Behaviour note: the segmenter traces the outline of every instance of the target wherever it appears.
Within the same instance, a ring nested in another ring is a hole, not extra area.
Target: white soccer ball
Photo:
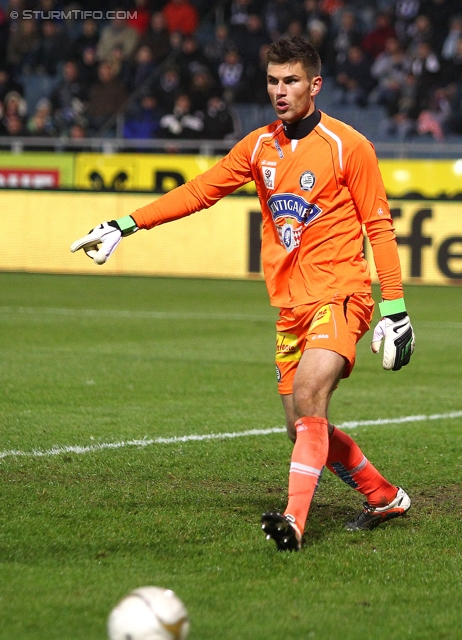
[[[172,590],[151,586],[136,589],[122,599],[110,613],[108,621],[108,630],[109,640],[185,640],[188,635],[190,626],[187,611],[185,605]]]

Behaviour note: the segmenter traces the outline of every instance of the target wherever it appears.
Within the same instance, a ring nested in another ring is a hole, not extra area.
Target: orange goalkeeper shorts
[[[356,344],[369,328],[373,313],[374,304],[370,295],[361,293],[348,296],[337,296],[328,303],[305,304],[292,308],[281,309],[276,326],[277,331],[276,342],[276,369],[279,394],[291,394],[295,374],[302,355],[305,349],[320,348],[333,351],[345,358],[346,364],[342,377],[347,378],[353,369],[356,355]]]

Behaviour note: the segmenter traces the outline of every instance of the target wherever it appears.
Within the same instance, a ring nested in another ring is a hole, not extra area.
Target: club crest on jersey
[[[262,172],[264,181],[264,183],[267,189],[274,190],[276,169],[267,166],[263,166],[262,168]]]
[[[300,184],[301,189],[305,191],[310,191],[313,189],[316,179],[314,173],[310,171],[306,171],[301,174],[299,182]]]

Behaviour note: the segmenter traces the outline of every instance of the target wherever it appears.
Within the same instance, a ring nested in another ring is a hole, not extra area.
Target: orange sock
[[[377,507],[387,505],[395,498],[398,488],[389,483],[367,459],[353,439],[344,432],[334,427],[333,433],[329,439],[329,448],[326,466],[336,475],[347,484],[366,496],[368,503]]]
[[[326,463],[328,448],[328,422],[325,418],[313,417],[302,417],[295,424],[297,436],[292,455],[289,477],[289,499],[285,514],[290,514],[295,518],[295,522],[301,533],[303,533],[311,502],[323,468]]]

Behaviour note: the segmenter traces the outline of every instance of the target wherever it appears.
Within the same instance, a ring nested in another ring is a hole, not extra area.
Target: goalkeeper
[[[405,491],[384,478],[350,437],[328,421],[329,401],[340,380],[349,376],[354,366],[357,342],[370,327],[373,310],[370,270],[363,254],[363,226],[369,238],[383,298],[379,306],[382,317],[373,333],[371,349],[377,354],[383,341],[383,368],[396,371],[408,364],[414,348],[414,336],[404,301],[397,245],[383,183],[373,147],[359,132],[318,110],[314,101],[322,86],[318,52],[302,37],[282,38],[269,46],[267,57],[267,89],[278,120],[245,136],[210,170],[121,219],[103,223],[70,247],[73,252],[82,249],[98,264],[104,264],[124,236],[181,218],[210,206],[248,182],[255,181],[262,212],[262,264],[271,304],[280,309],[276,340],[276,370],[279,390],[286,417],[288,435],[294,443],[289,474],[288,503],[283,513],[269,511],[262,516],[262,528],[268,539],[273,539],[278,550],[299,551],[314,492],[324,466],[365,497],[364,509],[345,526],[350,530],[371,529],[406,512],[412,502]]]

